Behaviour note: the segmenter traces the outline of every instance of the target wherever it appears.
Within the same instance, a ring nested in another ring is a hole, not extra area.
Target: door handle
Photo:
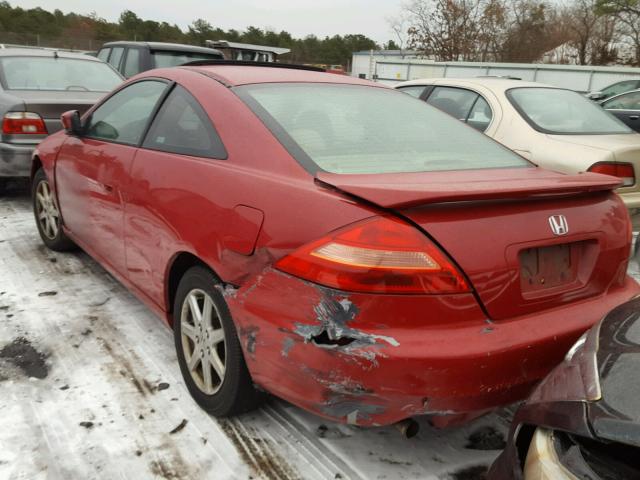
[[[640,117],[639,115],[630,115],[628,118],[631,120],[638,120]]]

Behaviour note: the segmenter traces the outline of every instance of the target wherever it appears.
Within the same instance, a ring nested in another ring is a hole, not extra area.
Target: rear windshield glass
[[[512,103],[527,122],[536,129],[545,133],[560,134],[609,134],[632,133],[632,130],[591,100],[576,92],[568,90],[551,88],[522,88],[508,90],[507,95]]]
[[[364,86],[308,83],[302,84],[281,84],[245,85],[234,89],[263,121],[296,159],[312,173],[319,169],[334,173],[351,173],[356,174],[497,168],[524,167],[532,165],[499,144],[454,118],[421,101],[395,90]]]
[[[155,68],[159,68],[172,67],[182,65],[189,62],[201,60],[217,60],[222,59],[221,55],[192,52],[168,51],[152,51],[151,55],[153,58]]]
[[[4,89],[15,90],[79,91],[90,91],[109,92],[124,80],[109,66],[102,62],[78,59],[62,58],[55,58],[51,57],[5,57],[0,59],[1,76]]]

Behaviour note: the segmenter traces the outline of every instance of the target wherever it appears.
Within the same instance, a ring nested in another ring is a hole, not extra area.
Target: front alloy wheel
[[[32,186],[32,196],[33,208],[35,219],[40,236],[44,244],[50,249],[56,251],[66,251],[74,249],[75,245],[66,235],[62,227],[63,223],[59,208],[47,177],[43,169],[39,169],[34,176]]]

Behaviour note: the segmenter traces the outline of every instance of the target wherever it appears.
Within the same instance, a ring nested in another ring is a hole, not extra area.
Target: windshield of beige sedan
[[[313,172],[319,169],[330,172],[348,174],[422,172],[426,171],[526,167],[531,164],[481,133],[424,102],[394,90],[366,86],[310,83],[299,84],[282,83],[253,85],[235,88],[236,92],[253,110],[288,150],[304,167]]]
[[[523,117],[531,126],[540,131],[553,134],[614,134],[633,133],[629,128],[594,102],[575,92],[563,89],[530,87],[508,89],[507,96],[512,103]]]

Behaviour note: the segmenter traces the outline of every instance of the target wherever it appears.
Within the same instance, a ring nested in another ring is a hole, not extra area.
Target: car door
[[[210,119],[198,102],[184,87],[176,85],[161,106],[136,156],[131,172],[131,187],[125,211],[124,225],[127,274],[129,280],[158,305],[163,305],[165,267],[174,253],[173,246],[180,243],[182,235],[204,221],[216,223],[216,207],[211,205],[207,199],[180,185],[176,179],[193,176],[194,180],[188,183],[198,184],[198,179],[205,178],[210,162],[217,162],[227,158],[226,150]],[[167,225],[166,209],[172,212],[179,211],[180,225]]]
[[[182,86],[176,85],[161,106],[136,156],[131,172],[130,194],[126,205],[124,223],[127,275],[129,280],[159,305],[163,304],[165,268],[175,251],[170,248],[180,242],[180,236],[202,222],[215,222],[215,208],[206,199],[183,187],[175,188],[179,183],[174,179],[194,175],[193,185],[208,170],[209,162],[218,162],[227,158],[227,152],[209,117],[194,97]],[[179,218],[183,224],[178,228],[174,225],[167,225],[163,208],[180,212]]]
[[[125,78],[129,78],[141,72],[142,71],[141,62],[141,49],[137,47],[128,47],[127,50],[126,55],[123,61],[122,73]]]
[[[65,225],[82,246],[116,272],[124,272],[124,244],[122,228],[123,216],[123,204],[127,195],[129,170],[136,151],[158,102],[169,85],[166,81],[153,79],[136,82],[121,89],[107,99],[86,118],[82,136],[70,136],[59,151],[55,171],[59,202]]]
[[[609,99],[603,102],[602,106],[611,113],[621,120],[631,128],[637,131],[640,131],[640,90],[622,94]]]

